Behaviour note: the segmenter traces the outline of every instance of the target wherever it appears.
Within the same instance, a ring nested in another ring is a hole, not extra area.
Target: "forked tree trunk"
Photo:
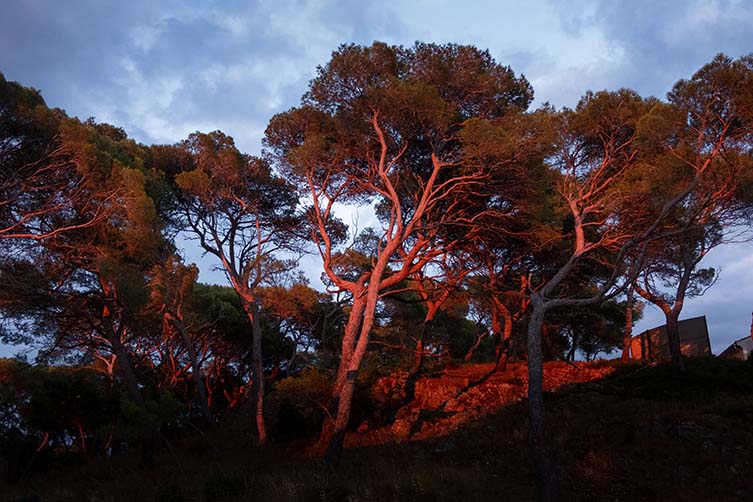
[[[363,312],[365,305],[365,298],[361,295],[354,295],[354,299],[350,314],[344,330],[343,340],[341,346],[341,358],[328,406],[327,412],[318,441],[311,449],[311,453],[315,455],[325,455],[328,449],[330,441],[333,436],[340,407],[341,393],[346,381],[347,373],[351,356],[355,348],[358,335],[361,329]]]
[[[356,380],[359,370],[369,342],[371,328],[373,324],[376,307],[379,297],[378,282],[385,265],[377,266],[372,274],[372,280],[377,281],[370,284],[363,312],[362,322],[355,347],[350,354],[344,371],[345,377],[339,393],[337,413],[334,419],[334,427],[328,443],[324,459],[329,465],[338,465],[342,454],[343,446],[351,409]]]
[[[667,338],[667,342],[671,363],[677,372],[685,372],[685,366],[681,351],[679,327],[679,316],[682,309],[687,288],[694,266],[692,267],[687,267],[678,285],[674,303],[671,305],[663,298],[645,289],[634,283],[635,291],[639,293],[643,298],[660,308],[665,315]]]

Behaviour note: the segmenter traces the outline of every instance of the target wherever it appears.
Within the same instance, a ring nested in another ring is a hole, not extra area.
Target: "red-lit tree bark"
[[[70,165],[63,166],[66,172],[73,170],[77,175],[66,179],[74,191],[63,190],[55,191],[55,209],[34,223],[35,246],[24,246],[22,252],[4,255],[0,261],[2,281],[5,286],[0,302],[5,317],[27,325],[34,340],[40,348],[38,358],[51,360],[63,356],[83,356],[89,353],[110,358],[131,398],[146,416],[151,416],[142,391],[142,382],[136,367],[136,343],[141,335],[136,329],[145,297],[145,281],[155,248],[163,244],[153,202],[146,189],[147,172],[143,170],[144,149],[126,137],[123,131],[108,125],[67,119],[62,121],[56,141]],[[150,426],[142,431],[142,464],[153,465],[157,429]],[[37,226],[49,217],[53,227]],[[8,241],[18,243],[25,240],[25,235]],[[46,228],[61,229],[47,233]]]
[[[625,188],[629,175],[637,168],[639,159],[636,130],[638,122],[651,105],[630,91],[623,90],[616,93],[589,94],[582,99],[575,111],[565,111],[559,120],[558,153],[553,157],[555,169],[559,172],[558,190],[561,197],[567,250],[563,249],[559,264],[552,267],[548,264],[530,285],[530,313],[527,338],[529,384],[528,391],[529,429],[529,445],[538,483],[538,497],[542,500],[556,500],[559,496],[559,467],[547,445],[544,423],[542,330],[547,312],[556,308],[588,305],[602,301],[608,294],[616,294],[623,289],[615,286],[617,280],[625,271],[625,262],[628,252],[646,240],[657,228],[669,209],[686,196],[688,191],[679,193],[661,207],[656,218],[651,221],[631,220],[629,225],[617,216],[630,194]],[[563,297],[565,290],[561,287],[582,263],[594,259],[611,270],[611,274],[594,295],[588,298]]]
[[[527,312],[529,304],[528,289],[528,278],[525,272],[519,268],[524,255],[514,256],[506,253],[495,256],[495,252],[490,252],[486,257],[486,268],[483,275],[478,277],[479,281],[477,288],[482,289],[478,293],[478,300],[489,313],[492,333],[495,339],[495,364],[492,372],[505,371],[506,367],[513,345],[513,325]],[[511,289],[516,276],[520,285],[518,290]],[[485,248],[481,245],[478,250],[482,252]]]
[[[168,343],[168,339],[173,333],[177,333],[188,357],[191,369],[191,374],[198,396],[199,407],[205,422],[209,427],[215,423],[209,407],[206,387],[202,375],[201,366],[196,351],[193,338],[189,332],[189,325],[184,312],[192,288],[198,277],[198,269],[194,266],[185,266],[177,256],[172,255],[164,258],[163,263],[154,267],[150,283],[151,289],[151,301],[152,305],[161,315],[163,327],[163,339],[159,342],[164,345]]]
[[[330,464],[339,462],[358,371],[369,343],[375,310],[381,295],[410,276],[449,246],[450,242],[439,242],[440,230],[453,218],[458,193],[479,190],[489,173],[463,162],[464,135],[470,123],[475,126],[521,111],[530,102],[530,90],[525,80],[516,78],[510,70],[495,64],[489,55],[470,47],[418,44],[409,50],[377,43],[370,47],[342,46],[313,81],[301,107],[274,117],[267,131],[266,144],[288,176],[305,184],[313,230],[312,235],[323,261],[324,271],[336,289],[350,291],[353,303],[345,329],[330,410],[318,444]],[[368,269],[353,278],[338,271],[337,236],[334,214],[335,204],[362,204],[373,200],[382,229]]]
[[[113,202],[118,194],[117,187],[99,185],[91,178],[96,175],[87,168],[92,151],[76,148],[81,143],[74,137],[81,132],[76,121],[67,118],[62,111],[48,109],[39,92],[8,81],[0,73],[0,187],[0,240],[35,241],[51,238],[62,232],[86,229],[108,217],[108,201]]]
[[[743,82],[751,82],[749,58],[736,62],[720,56],[697,73],[691,81],[680,81],[670,95],[670,105],[646,102],[626,90],[611,94],[588,95],[575,111],[565,113],[558,167],[561,173],[560,191],[572,222],[571,251],[553,274],[531,288],[531,318],[528,331],[530,443],[540,488],[540,498],[553,501],[558,495],[557,469],[546,447],[543,410],[541,329],[546,313],[552,309],[598,302],[625,289],[650,260],[651,247],[661,246],[661,239],[677,239],[694,227],[691,222],[674,216],[698,200],[697,190],[709,183],[715,188],[699,197],[707,202],[718,198],[717,189],[728,192],[728,185],[716,183],[749,162],[751,133],[749,115],[751,110]],[[578,265],[590,259],[608,266],[612,273],[592,298],[570,298],[558,296],[558,289]],[[627,279],[617,286],[618,277],[627,273]]]

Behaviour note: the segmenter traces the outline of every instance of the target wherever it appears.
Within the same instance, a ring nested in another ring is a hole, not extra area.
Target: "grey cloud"
[[[596,16],[584,21],[596,23],[610,39],[618,42],[626,51],[628,66],[623,69],[621,85],[634,88],[643,94],[652,95],[663,98],[666,91],[680,78],[686,78],[721,51],[735,57],[748,53],[753,47],[753,35],[750,30],[753,20],[753,7],[750,3],[724,0],[715,2],[685,1],[656,2],[651,0],[639,0],[628,2],[616,2],[601,0]]]
[[[139,1],[109,5],[94,0],[53,3],[26,1],[4,2],[0,7],[0,46],[15,48],[0,54],[0,69],[9,78],[41,89],[50,106],[62,107],[71,114],[115,122],[143,142],[170,142],[182,139],[176,134],[207,126],[247,136],[249,130],[258,131],[253,138],[239,138],[238,144],[246,150],[259,150],[259,134],[272,114],[297,103],[314,71],[340,43],[352,41],[366,43],[380,37],[384,29],[400,30],[388,9],[352,2],[201,2],[183,3]]]

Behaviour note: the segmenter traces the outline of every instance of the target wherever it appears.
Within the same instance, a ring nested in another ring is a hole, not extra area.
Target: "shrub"
[[[298,375],[279,380],[276,385],[268,400],[268,411],[274,433],[279,439],[286,440],[309,437],[318,433],[321,428],[325,415],[332,386],[331,378],[326,374],[314,369],[309,369]]]

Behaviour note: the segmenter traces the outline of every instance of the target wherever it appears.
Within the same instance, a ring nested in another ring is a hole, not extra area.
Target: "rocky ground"
[[[462,366],[444,370],[438,373],[422,377],[415,382],[414,398],[406,403],[406,383],[409,373],[403,372],[377,380],[371,391],[373,399],[384,408],[392,408],[396,410],[388,425],[370,421],[362,423],[356,432],[350,434],[346,439],[347,446],[362,446],[410,440],[420,440],[448,435],[461,426],[495,413],[504,407],[518,402],[526,397],[528,381],[527,368],[524,363],[509,363],[504,371],[492,373],[493,363]],[[551,362],[544,366],[544,391],[553,391],[567,386],[601,379],[614,371],[614,367],[602,364]]]

